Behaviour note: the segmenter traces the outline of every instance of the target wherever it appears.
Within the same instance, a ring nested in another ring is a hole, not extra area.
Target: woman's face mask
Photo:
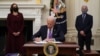
[[[17,7],[13,7],[13,10],[14,12],[18,12],[18,8]]]
[[[14,4],[12,9],[14,12],[18,12],[18,7],[15,5]]]

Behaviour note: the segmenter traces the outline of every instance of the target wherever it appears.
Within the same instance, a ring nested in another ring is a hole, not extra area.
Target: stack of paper
[[[43,41],[38,41],[40,42],[35,41],[33,42],[38,44],[39,43],[47,43],[49,42]],[[53,43],[63,43],[59,41],[53,41],[55,42],[50,42]]]

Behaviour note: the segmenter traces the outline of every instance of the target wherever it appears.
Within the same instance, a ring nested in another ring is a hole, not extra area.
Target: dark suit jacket
[[[92,35],[91,30],[91,29],[93,25],[93,16],[92,16],[88,14],[87,13],[83,24],[83,20],[82,15],[77,16],[76,20],[76,24],[75,25],[78,32],[79,35],[81,33],[79,33],[82,29],[84,31],[86,35]]]
[[[64,42],[65,40],[64,34],[61,30],[60,27],[56,26],[53,28],[53,39],[54,37],[56,41],[59,41]],[[36,37],[40,37],[41,35],[43,41],[47,36],[47,29],[48,31],[47,25],[43,25],[45,26],[41,26],[40,30],[35,34],[34,33],[33,38]]]

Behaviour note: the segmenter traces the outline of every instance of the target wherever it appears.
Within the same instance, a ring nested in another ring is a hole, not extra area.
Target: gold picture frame
[[[48,56],[56,56],[57,55],[59,50],[58,51],[58,46],[54,43],[48,42],[50,43],[46,43],[44,46],[43,50],[45,55]]]

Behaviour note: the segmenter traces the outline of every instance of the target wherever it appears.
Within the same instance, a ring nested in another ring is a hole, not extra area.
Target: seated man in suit
[[[64,34],[61,30],[60,27],[55,25],[55,21],[56,22],[53,16],[49,16],[47,20],[47,25],[41,26],[40,30],[36,33],[33,35],[33,40],[36,41],[41,41],[42,38],[42,41],[47,41],[48,42],[55,41],[59,41],[64,42],[65,40]],[[40,39],[40,37],[41,37],[41,38]]]

